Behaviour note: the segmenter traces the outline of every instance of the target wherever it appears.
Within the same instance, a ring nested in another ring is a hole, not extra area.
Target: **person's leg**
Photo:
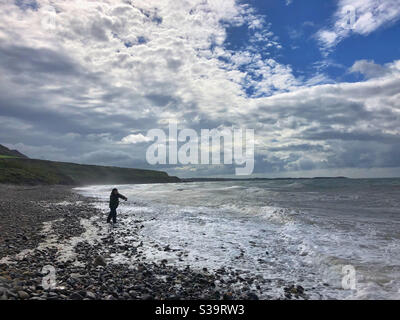
[[[115,225],[116,221],[116,216],[117,214],[116,209],[113,209],[113,214],[112,219],[113,217],[113,222]]]
[[[110,209],[110,212],[107,219],[107,223],[110,223],[110,221],[112,217],[112,213],[113,209]]]

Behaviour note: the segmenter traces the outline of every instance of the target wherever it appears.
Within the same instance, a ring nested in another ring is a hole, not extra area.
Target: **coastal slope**
[[[46,160],[30,159],[16,150],[12,150],[0,145],[0,183],[14,184],[43,185],[52,185],[56,184],[63,185],[111,184],[159,183],[179,182],[180,178],[170,176],[165,172],[160,171],[104,166],[59,162]]]

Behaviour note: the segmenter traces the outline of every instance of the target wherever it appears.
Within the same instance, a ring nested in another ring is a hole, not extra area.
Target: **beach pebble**
[[[30,296],[29,295],[27,292],[20,290],[19,292],[18,290],[18,295],[20,299],[29,299]]]
[[[70,300],[82,300],[83,298],[79,293],[73,292],[75,293],[72,293],[69,297]]]
[[[247,299],[250,300],[259,300],[259,298],[255,293],[251,292],[249,294],[248,292]]]
[[[96,266],[106,266],[107,264],[104,258],[105,257],[103,257],[99,255],[95,258],[95,259],[93,263],[95,267]]]

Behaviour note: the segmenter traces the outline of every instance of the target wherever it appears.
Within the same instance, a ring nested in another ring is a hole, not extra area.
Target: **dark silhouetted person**
[[[120,195],[118,191],[115,187],[111,192],[109,205],[110,211],[110,212],[107,219],[107,223],[109,223],[112,217],[114,225],[116,222],[116,217],[117,213],[116,210],[119,204],[119,198],[123,199],[123,200],[127,201],[127,197],[121,194]]]

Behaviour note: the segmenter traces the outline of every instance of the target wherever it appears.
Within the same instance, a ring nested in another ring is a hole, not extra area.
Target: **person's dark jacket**
[[[112,193],[110,196],[110,201],[109,205],[110,209],[116,209],[118,207],[119,203],[119,198],[124,199],[122,200],[127,200],[127,198],[119,193],[117,194]]]

